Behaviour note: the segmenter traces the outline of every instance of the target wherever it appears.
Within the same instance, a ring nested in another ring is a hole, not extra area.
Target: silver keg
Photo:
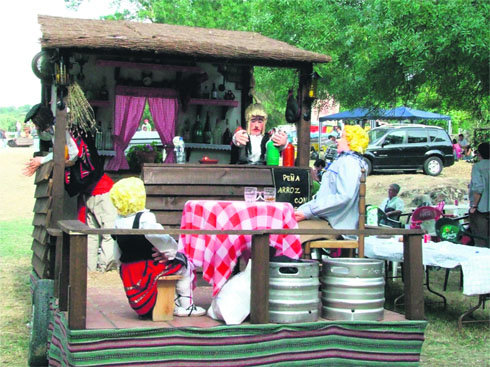
[[[311,260],[303,260],[303,262],[283,263],[271,262],[269,276],[269,320],[273,323],[283,323],[312,322],[318,319],[318,311],[320,303],[319,288],[320,284],[319,279],[319,262]]]
[[[357,258],[339,258],[323,260],[321,283],[322,318],[337,320],[383,320],[385,295],[384,283],[384,261],[375,259]]]

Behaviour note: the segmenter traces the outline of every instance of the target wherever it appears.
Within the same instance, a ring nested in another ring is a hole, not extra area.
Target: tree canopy
[[[394,1],[376,0],[184,0],[126,0],[137,6],[136,14],[123,9],[108,19],[132,19],[164,23],[225,29],[254,31],[305,49],[330,55],[332,63],[317,66],[316,70],[322,77],[319,85],[320,95],[333,97],[343,108],[366,107],[393,107],[400,104],[457,116],[456,119],[477,121],[477,125],[489,125],[489,50],[490,30],[488,26],[490,3],[486,0],[400,0]],[[295,72],[257,68],[256,77],[258,94],[268,106],[272,116],[283,116],[288,88],[295,84]],[[83,0],[64,0],[75,6]]]

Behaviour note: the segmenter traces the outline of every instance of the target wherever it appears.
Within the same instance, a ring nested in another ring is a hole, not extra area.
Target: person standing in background
[[[144,131],[152,131],[152,127],[151,124],[150,124],[148,119],[144,119],[143,123],[141,127],[141,130]]]
[[[462,158],[462,149],[460,145],[459,144],[456,139],[453,139],[452,141],[453,149],[453,153],[456,161]]]
[[[464,157],[468,156],[469,154],[470,147],[468,142],[464,136],[463,134],[459,134],[458,139],[458,143],[460,146],[462,150],[462,153]]]
[[[473,165],[471,173],[471,181],[469,187],[469,191],[470,207],[469,212],[470,228],[472,233],[481,238],[474,238],[476,246],[488,246],[490,242],[490,196],[489,192],[490,188],[490,145],[487,141],[479,145],[476,152],[479,161]]]
[[[16,123],[16,137],[20,137],[21,132],[22,128],[22,126],[20,122],[18,120]]]
[[[0,130],[0,148],[5,148],[7,145],[7,141],[6,134],[5,130],[1,129]]]

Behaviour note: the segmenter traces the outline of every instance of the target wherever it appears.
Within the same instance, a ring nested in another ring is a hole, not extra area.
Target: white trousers
[[[88,235],[88,246],[87,263],[89,272],[97,270],[104,271],[117,268],[114,262],[114,247],[116,244],[109,233],[104,235]],[[93,228],[113,228],[117,212],[110,199],[109,193],[98,195],[85,197],[87,225]]]

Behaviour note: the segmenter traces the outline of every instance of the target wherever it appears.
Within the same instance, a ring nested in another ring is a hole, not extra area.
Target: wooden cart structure
[[[312,101],[308,96],[314,63],[324,63],[330,60],[328,56],[300,49],[255,33],[120,21],[102,21],[39,16],[42,33],[41,43],[43,60],[52,66],[53,73],[42,74],[42,102],[53,107],[56,117],[54,161],[37,171],[33,227],[32,287],[34,294],[34,320],[38,326],[44,324],[35,319],[45,317],[47,331],[31,347],[31,365],[48,362],[52,366],[127,365],[264,365],[275,363],[282,365],[324,365],[327,360],[332,363],[383,365],[418,365],[425,327],[422,292],[421,231],[405,230],[383,230],[342,231],[330,230],[331,234],[350,233],[373,235],[389,232],[405,235],[406,263],[406,315],[397,321],[371,322],[337,322],[322,320],[317,323],[279,325],[269,324],[262,302],[254,303],[251,324],[227,326],[208,323],[200,327],[189,324],[153,324],[133,322],[129,328],[108,319],[112,326],[87,328],[87,315],[96,305],[87,299],[86,236],[92,233],[120,233],[113,229],[90,229],[76,222],[72,203],[64,192],[64,157],[66,112],[61,101],[60,91],[68,79],[79,80],[101,124],[100,153],[110,159],[115,154],[110,137],[114,128],[115,98],[117,93],[158,93],[162,89],[172,89],[182,108],[182,114],[176,122],[177,128],[187,118],[201,112],[204,105],[215,116],[224,115],[244,126],[244,110],[252,101],[250,92],[253,87],[253,66],[263,66],[298,69],[301,119],[296,125],[298,138],[297,167],[309,170],[310,122],[306,120]],[[235,100],[202,98],[200,85],[191,84],[203,72],[209,76],[210,82],[219,83],[224,75],[228,81],[227,87],[237,96]],[[255,232],[253,250],[256,256],[267,250],[267,236],[274,231]],[[196,153],[194,159],[204,152],[227,153],[224,144],[189,145]],[[258,271],[254,283],[264,292],[266,272]],[[182,231],[172,228],[172,223],[166,223],[164,232],[177,235]],[[169,169],[169,164],[155,165],[154,171]],[[49,308],[42,313],[39,298]],[[112,172],[114,178],[120,177],[128,172]],[[172,216],[174,226],[179,207]],[[262,270],[268,264],[256,262]],[[171,197],[164,200],[180,202]],[[168,143],[164,149],[173,149]],[[135,230],[138,234],[147,232]]]

